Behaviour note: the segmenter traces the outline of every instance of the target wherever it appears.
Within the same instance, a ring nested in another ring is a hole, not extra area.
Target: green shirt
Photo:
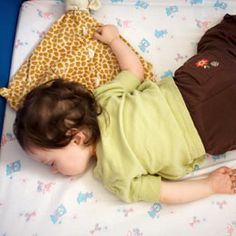
[[[167,78],[158,82],[146,81],[141,83],[133,74],[127,71],[123,71],[112,81],[96,89],[94,94],[96,99],[104,108],[104,112],[98,117],[98,121],[101,133],[101,138],[97,145],[97,164],[94,170],[94,175],[103,182],[104,186],[124,201],[131,202],[142,200],[147,201],[158,201],[160,197],[160,188],[161,178],[172,179],[178,179],[194,169],[194,165],[203,159],[205,152],[203,145],[180,93],[172,78]]]

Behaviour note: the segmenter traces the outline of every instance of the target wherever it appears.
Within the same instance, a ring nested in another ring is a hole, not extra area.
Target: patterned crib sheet
[[[34,162],[21,150],[16,141],[12,131],[12,125],[15,113],[7,107],[1,146],[0,161],[0,236],[46,236],[50,235],[67,236],[115,235],[120,236],[185,235],[208,235],[231,236],[236,235],[236,197],[227,195],[216,195],[209,198],[191,203],[178,205],[168,205],[157,203],[142,203],[126,204],[118,200],[103,188],[101,184],[93,178],[91,169],[82,177],[66,177],[51,174],[47,167]],[[236,12],[236,1],[230,0],[103,0],[101,9],[93,14],[100,22],[114,24],[119,28],[120,32],[135,48],[144,58],[153,64],[156,76],[161,79],[173,75],[174,71],[193,55],[196,49],[196,44],[206,30],[221,20],[222,16],[227,13],[232,14]],[[57,0],[32,0],[26,2],[22,5],[15,42],[11,73],[13,75],[28,55],[43,37],[50,25],[64,13],[64,2]],[[232,167],[236,167],[236,152],[232,151],[218,156],[209,156],[201,166],[197,166],[195,171],[184,178],[200,178],[220,166],[226,165]]]

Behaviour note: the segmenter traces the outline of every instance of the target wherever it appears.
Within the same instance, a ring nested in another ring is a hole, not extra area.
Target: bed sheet
[[[231,195],[217,195],[191,203],[178,205],[168,205],[156,203],[143,203],[125,204],[106,191],[102,186],[92,175],[91,167],[83,177],[66,177],[51,174],[46,166],[41,165],[31,160],[19,147],[12,132],[12,125],[15,113],[7,106],[1,146],[0,161],[0,236],[41,236],[56,235],[60,236],[95,235],[133,236],[172,235],[208,235],[231,236],[236,235],[236,197]],[[183,62],[194,54],[197,42],[205,31],[219,21],[225,13],[236,13],[236,1],[206,0],[166,0],[102,0],[102,8],[93,15],[102,22],[117,25],[121,33],[144,57],[152,63],[155,74],[161,79],[171,75]],[[11,74],[13,75],[30,52],[40,40],[52,23],[64,13],[64,5],[62,1],[33,0],[26,2],[22,5],[15,42]],[[226,165],[232,167],[236,167],[236,152],[232,151],[218,156],[210,156],[190,174],[184,178],[200,178],[220,166]]]

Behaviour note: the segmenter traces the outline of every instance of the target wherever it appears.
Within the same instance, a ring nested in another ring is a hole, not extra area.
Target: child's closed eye
[[[53,174],[59,173],[58,172],[58,170],[55,164],[55,162],[52,162],[50,166],[50,169]]]

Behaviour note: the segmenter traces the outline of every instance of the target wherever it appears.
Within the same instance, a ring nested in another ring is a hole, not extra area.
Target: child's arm
[[[138,57],[137,56],[129,46],[120,39],[119,34],[119,33],[116,27],[112,25],[105,25],[97,30],[94,35],[94,38],[110,46],[118,61],[121,70],[127,70],[133,73],[134,74],[142,81],[144,76],[143,67]]]
[[[236,169],[231,169],[227,167],[222,167],[211,173],[206,179],[194,180],[188,180],[176,182],[170,182],[162,181],[161,183],[160,202],[172,204],[189,202],[192,201],[207,197],[215,193],[219,193],[232,194],[236,193]]]

